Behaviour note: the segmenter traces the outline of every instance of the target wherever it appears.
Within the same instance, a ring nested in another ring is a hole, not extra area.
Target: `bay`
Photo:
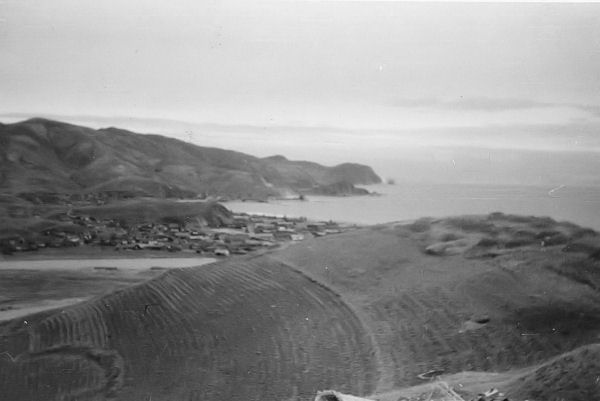
[[[362,224],[375,224],[388,222],[413,220],[422,217],[441,217],[453,215],[482,214],[497,212],[525,215],[548,216],[560,221],[568,221],[600,231],[600,188],[562,185],[557,187],[454,184],[412,184],[407,184],[363,186],[368,190],[380,194],[375,196],[335,197],[308,196],[305,201],[293,200],[274,200],[267,202],[236,201],[224,203],[227,207],[236,212],[278,215],[293,217],[305,217],[316,220],[326,220]]]

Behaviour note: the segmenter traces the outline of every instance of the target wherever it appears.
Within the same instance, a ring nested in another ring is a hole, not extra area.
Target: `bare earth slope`
[[[440,376],[435,381],[420,385],[376,395],[376,400],[381,401],[414,400],[447,401],[446,392],[435,391],[441,387],[456,389],[464,399],[476,399],[478,395],[494,388],[499,389],[505,395],[496,397],[500,399],[521,400],[559,401],[572,400],[596,400],[600,391],[600,383],[597,378],[600,371],[600,344],[593,344],[583,346],[536,365],[519,369],[513,369],[499,373],[470,371]]]
[[[558,224],[548,219],[523,218],[520,223],[511,220],[511,216],[495,215],[485,217],[422,221],[410,226],[384,225],[308,242],[272,255],[278,260],[295,267],[340,293],[357,312],[373,333],[381,352],[383,368],[378,393],[423,382],[416,375],[433,370],[449,373],[465,371],[502,371],[535,365],[584,345],[600,342],[600,262],[592,256],[600,243],[595,233],[567,224]],[[440,242],[447,242],[446,254],[428,254],[427,248]],[[564,232],[563,238],[554,245],[543,245],[540,238],[557,237]],[[575,245],[589,244],[585,251],[569,252]],[[570,395],[570,400],[585,400],[584,392]],[[497,240],[494,246],[488,245],[490,237]]]
[[[466,383],[459,391],[470,396],[480,386],[496,383],[515,400],[554,400],[562,394],[571,401],[589,401],[589,393],[597,388],[597,344],[600,338],[600,237],[593,231],[548,219],[497,214],[436,220],[424,219],[410,225],[387,224],[309,240],[260,256],[239,258],[197,268],[172,270],[145,283],[67,308],[13,320],[0,324],[0,392],[15,401],[60,400],[309,400],[317,390],[333,388],[344,393],[394,400],[391,391],[423,382],[417,375],[433,370],[446,375],[450,384]]]
[[[98,130],[45,119],[32,119],[20,123],[0,125],[0,189],[5,193],[40,192],[60,192],[125,193],[129,195],[178,196],[204,194],[237,198],[260,198],[342,182],[353,184],[367,184],[381,182],[379,178],[368,165],[344,164],[333,167],[327,167],[314,163],[290,161],[281,156],[263,159],[233,151],[204,147],[157,135],[143,135],[116,128]]]
[[[369,337],[360,322],[335,293],[276,262],[246,259],[189,269],[174,270],[138,286],[116,292],[111,295],[51,313],[44,313],[0,325],[0,394],[13,401],[84,400],[246,400],[250,399],[281,400],[289,397],[307,400],[313,398],[315,389],[333,387],[356,393],[372,392],[377,370]]]

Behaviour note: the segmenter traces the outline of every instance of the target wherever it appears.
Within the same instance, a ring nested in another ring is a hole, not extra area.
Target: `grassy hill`
[[[171,200],[157,199],[136,199],[119,202],[115,202],[99,206],[90,206],[74,208],[73,212],[77,214],[90,216],[99,219],[113,219],[121,221],[128,225],[150,222],[175,223],[183,224],[192,219],[203,219],[209,226],[220,226],[231,221],[232,213],[226,208],[220,204],[215,202],[176,202]]]
[[[182,197],[202,194],[232,198],[259,199],[336,183],[367,184],[381,182],[370,167],[354,164],[344,164],[333,167],[325,167],[315,163],[290,161],[281,156],[263,159],[233,151],[199,146],[158,135],[143,135],[115,128],[97,130],[65,123],[37,118],[14,124],[0,124],[0,188],[3,193],[105,193],[128,196]]]
[[[578,348],[571,352],[566,353],[536,368],[532,371],[512,379],[508,384],[506,392],[508,396],[519,399],[573,400],[580,399],[593,400],[600,392],[600,384],[597,377],[600,372],[600,344],[594,344]]]
[[[394,390],[422,383],[417,375],[436,369],[453,386],[464,382],[463,395],[494,383],[513,400],[543,400],[562,395],[572,401],[588,401],[597,383],[597,346],[600,336],[600,294],[597,287],[600,265],[596,252],[600,239],[594,231],[549,219],[496,214],[443,219],[424,219],[408,225],[386,224],[304,241],[260,256],[246,256],[196,268],[171,270],[149,281],[69,308],[29,316],[0,324],[0,348],[12,357],[0,359],[0,394],[9,394],[10,400],[183,400],[310,400],[317,390],[331,388],[350,394],[375,396],[387,401]]]
[[[17,235],[25,237],[34,237],[45,230],[57,230],[69,233],[78,233],[84,230],[82,226],[60,219],[68,212],[100,219],[113,220],[127,226],[145,222],[182,224],[190,221],[199,221],[210,226],[221,226],[231,221],[232,212],[217,202],[180,202],[170,199],[142,198],[115,201],[102,205],[93,205],[73,207],[61,205],[43,204],[37,204],[14,197],[9,197],[0,198],[0,239]]]
[[[448,393],[445,389],[453,389],[465,399],[476,399],[478,395],[495,388],[502,392],[503,396],[495,396],[500,399],[546,401],[581,400],[595,400],[598,394],[599,384],[597,379],[600,366],[600,344],[590,344],[575,349],[535,365],[499,372],[482,372],[468,371],[455,374],[442,375],[432,382],[376,395],[375,398],[380,401],[415,400],[445,401]]]

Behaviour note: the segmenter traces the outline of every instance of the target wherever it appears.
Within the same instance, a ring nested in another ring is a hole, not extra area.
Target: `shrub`
[[[501,242],[497,239],[489,237],[483,237],[477,244],[477,246],[482,247],[487,247],[500,246]]]
[[[556,235],[550,236],[543,238],[544,244],[547,246],[560,245],[565,244],[569,241],[568,237],[561,233],[557,233]]]
[[[584,243],[580,242],[573,242],[568,244],[564,247],[562,249],[563,252],[584,253],[590,255],[594,253],[597,249],[597,247],[591,244]]]
[[[541,217],[537,218],[534,218],[531,224],[531,226],[537,229],[548,229],[556,226],[557,222],[551,218],[547,217]]]
[[[420,218],[408,226],[410,230],[417,233],[421,233],[429,230],[431,226],[431,219],[427,218]]]
[[[585,237],[595,237],[599,234],[597,232],[591,229],[587,228],[576,227],[575,229],[574,227],[572,234],[571,233],[572,238],[577,239],[579,239]]]
[[[478,232],[495,233],[497,230],[495,226],[491,223],[489,221],[474,217],[459,217],[455,218],[448,218],[447,223],[451,226],[457,228],[464,231],[471,232]]]
[[[515,238],[510,240],[505,243],[505,247],[508,248],[514,248],[527,246],[537,244],[538,242],[539,241],[534,238],[525,237],[521,238]]]
[[[454,233],[444,233],[440,238],[441,241],[444,242],[453,241],[458,240],[464,238]]]

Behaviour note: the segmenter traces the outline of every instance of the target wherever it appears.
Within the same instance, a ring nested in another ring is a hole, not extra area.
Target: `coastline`
[[[14,261],[62,260],[83,259],[149,259],[147,258],[158,259],[200,258],[206,258],[206,256],[195,256],[199,254],[192,252],[188,252],[184,250],[177,252],[167,252],[156,250],[115,250],[112,246],[103,247],[87,245],[67,248],[53,248],[39,249],[33,252],[16,252],[11,255],[4,255],[0,254],[0,263]]]
[[[371,191],[377,192],[380,196],[357,196],[341,197],[307,196],[305,201],[289,200],[276,200],[268,202],[232,201],[223,204],[235,213],[244,213],[267,214],[293,217],[302,216],[312,220],[331,220],[347,224],[368,225],[407,221],[413,221],[423,217],[442,218],[452,216],[471,214],[486,214],[497,212],[530,216],[548,216],[558,221],[568,221],[600,231],[600,216],[597,212],[600,208],[600,188],[591,186],[566,186],[561,188],[558,193],[550,186],[536,185],[532,186],[516,185],[464,184],[459,185],[447,184],[423,184],[398,182],[394,185],[383,184],[363,186]]]

